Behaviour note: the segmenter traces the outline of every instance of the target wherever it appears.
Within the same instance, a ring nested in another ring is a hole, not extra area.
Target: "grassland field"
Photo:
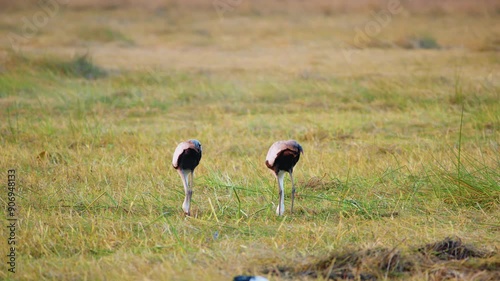
[[[273,280],[500,280],[500,4],[496,1],[322,1],[141,1],[54,1],[0,1],[0,173],[2,226],[8,223],[8,170],[16,170],[15,273],[9,272],[9,229],[0,227],[0,280],[230,280],[240,274],[261,275]],[[290,213],[290,180],[285,181],[285,216],[275,216],[278,193],[276,180],[263,163],[270,144],[280,139],[296,139],[305,150],[294,172],[297,188],[294,214]],[[181,180],[170,164],[177,143],[193,137],[203,144],[203,158],[195,172],[192,217],[184,216],[181,207],[184,196]],[[455,242],[461,255],[434,247],[421,248],[448,239]],[[398,13],[390,13],[389,2],[399,3]]]

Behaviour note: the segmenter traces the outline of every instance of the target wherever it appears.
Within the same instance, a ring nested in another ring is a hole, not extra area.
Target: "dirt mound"
[[[264,269],[263,273],[287,278],[308,277],[316,278],[320,277],[333,280],[351,280],[404,279],[414,275],[430,278],[432,280],[445,280],[449,279],[464,280],[500,280],[500,256],[492,252],[481,251],[469,245],[464,244],[460,238],[452,238],[448,237],[441,241],[410,249],[409,253],[403,253],[398,249],[377,248],[343,252],[331,254],[325,258],[321,258],[313,262],[296,266],[280,266]]]
[[[425,245],[424,247],[418,248],[419,252],[427,256],[432,256],[437,258],[440,260],[461,260],[469,258],[484,258],[488,256],[488,253],[475,249],[474,247],[463,244],[460,238],[452,238],[448,237],[443,240],[430,244]]]

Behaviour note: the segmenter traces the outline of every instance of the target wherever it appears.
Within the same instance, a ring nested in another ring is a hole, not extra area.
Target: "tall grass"
[[[498,180],[499,176],[498,167],[492,167],[481,160],[468,156],[461,156],[459,159],[457,151],[456,160],[457,158],[456,166],[454,170],[441,166],[437,166],[433,172],[432,183],[435,189],[437,196],[447,203],[457,206],[463,206],[481,209],[497,209],[500,202],[500,184]]]
[[[469,207],[474,207],[479,209],[488,208],[498,208],[500,201],[500,179],[498,155],[494,156],[485,156],[492,159],[479,158],[463,155],[463,132],[465,104],[462,103],[457,141],[457,148],[454,153],[456,161],[454,163],[454,170],[447,167],[442,164],[432,168],[434,177],[432,182],[437,196],[446,202],[458,206],[463,205]],[[456,96],[462,96],[460,87],[455,86]],[[492,167],[489,163],[493,163]]]

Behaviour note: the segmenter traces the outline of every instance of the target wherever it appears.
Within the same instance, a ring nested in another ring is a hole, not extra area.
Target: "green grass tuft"
[[[85,41],[92,42],[108,43],[113,42],[119,42],[124,43],[127,45],[133,45],[134,42],[124,34],[122,32],[106,27],[100,27],[98,28],[89,28],[81,29],[78,33],[78,38]]]
[[[87,54],[77,56],[69,61],[62,61],[55,59],[45,59],[37,63],[40,67],[56,74],[57,74],[73,78],[83,78],[88,80],[92,80],[106,77],[108,75],[107,71],[93,63],[91,57]]]

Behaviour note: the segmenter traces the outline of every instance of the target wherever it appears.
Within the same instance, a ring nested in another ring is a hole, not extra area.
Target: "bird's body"
[[[202,155],[202,148],[201,144],[198,140],[192,139],[187,141],[179,143],[176,148],[173,155],[172,166],[177,170],[180,175],[183,182],[185,193],[185,198],[182,207],[186,215],[190,215],[190,203],[193,191],[192,190],[192,186],[194,170],[198,165],[201,159]],[[191,181],[189,181],[188,176],[191,175]]]
[[[300,144],[294,140],[289,140],[287,141],[279,141],[274,143],[270,148],[266,157],[266,166],[273,171],[278,181],[280,200],[277,210],[277,215],[283,215],[284,211],[284,189],[283,182],[285,173],[289,172],[292,184],[292,197],[291,212],[293,212],[293,208],[295,189],[293,178],[293,169],[300,158],[300,154],[304,152]]]

